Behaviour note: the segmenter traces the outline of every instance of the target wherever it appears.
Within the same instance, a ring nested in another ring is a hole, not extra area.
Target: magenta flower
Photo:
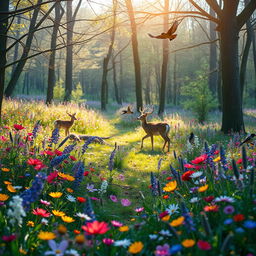
[[[40,203],[44,205],[49,206],[51,203],[45,200],[42,200],[41,198]]]
[[[159,245],[156,247],[155,256],[170,256],[171,254],[169,252],[170,248],[168,244],[164,244],[163,246]]]
[[[118,221],[114,220],[110,222],[112,223],[111,224],[115,227],[119,227],[123,226],[123,223],[122,223]]]
[[[139,213],[143,211],[144,209],[144,207],[139,207],[134,210],[138,213]]]
[[[116,196],[114,195],[110,195],[110,199],[114,202],[116,202],[114,203],[118,202],[118,200]]]
[[[114,242],[114,240],[110,238],[104,238],[103,241],[104,244],[109,245],[113,244]]]
[[[231,205],[229,205],[227,206],[223,209],[223,212],[226,214],[232,214],[235,210],[233,206]]]
[[[121,204],[124,206],[130,206],[131,205],[131,201],[128,199],[121,199]]]

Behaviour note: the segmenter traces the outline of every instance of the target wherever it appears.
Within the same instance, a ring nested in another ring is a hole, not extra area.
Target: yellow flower
[[[6,194],[0,194],[0,201],[4,201],[8,200],[9,196]]]
[[[65,174],[61,172],[58,172],[58,176],[69,181],[73,181],[76,179],[74,177],[68,174]]]
[[[9,172],[11,170],[8,168],[2,168],[0,169],[4,172]]]
[[[23,249],[21,248],[20,247],[19,251],[21,254],[26,255],[27,253],[28,252]]]
[[[212,161],[215,162],[219,162],[221,158],[219,155],[218,157],[217,157]]]
[[[144,246],[142,242],[138,241],[140,242],[135,242],[129,246],[129,247],[128,251],[133,254],[137,254],[138,253],[142,251],[140,250],[142,250]]]
[[[208,188],[208,184],[205,185],[198,188],[198,192],[205,192]]]
[[[130,219],[130,221],[135,221],[135,218],[131,218],[133,219]]]
[[[64,225],[60,224],[58,227],[58,229],[57,229],[59,233],[60,234],[64,235],[67,231],[67,229]]]
[[[53,197],[54,198],[60,198],[61,197],[63,193],[61,192],[52,192],[48,194],[50,195],[49,196]]]
[[[52,240],[56,238],[56,235],[54,233],[45,231],[40,231],[39,235],[38,233],[38,238],[42,240]]]
[[[72,193],[74,192],[73,189],[69,188],[66,188],[67,192]]]
[[[190,248],[188,247],[193,247],[195,244],[195,240],[191,239],[186,239],[184,240],[183,240],[181,244],[184,246],[182,247]]]
[[[165,216],[160,220],[165,221],[169,221],[170,217],[170,215],[167,215]]]
[[[7,186],[7,190],[12,193],[13,193],[17,192],[15,188],[10,184],[8,185]]]
[[[83,244],[85,242],[85,238],[84,235],[80,234],[81,235],[77,235],[75,238],[75,242],[79,244]]]
[[[177,187],[177,183],[175,179],[174,181],[172,181],[166,184],[166,186],[162,189],[166,192],[170,192],[174,191]]]
[[[172,227],[176,227],[182,225],[184,221],[184,217],[182,216],[172,221],[170,224]]]
[[[75,221],[76,220],[71,217],[67,216],[61,216],[62,220],[67,223],[70,223]]]
[[[12,183],[8,181],[4,181],[4,184],[9,185],[13,184]]]
[[[65,216],[65,213],[61,211],[56,210],[52,210],[52,212],[55,216],[62,217],[60,216]]]
[[[32,227],[34,227],[34,222],[32,221],[28,221],[27,224],[27,226]]]
[[[125,232],[129,230],[129,227],[127,226],[123,226],[119,227],[119,229],[120,232]]]

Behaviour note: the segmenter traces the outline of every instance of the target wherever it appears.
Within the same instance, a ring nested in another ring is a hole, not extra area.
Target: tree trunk
[[[7,37],[8,19],[8,15],[4,14],[1,14],[0,17],[0,122],[1,124],[2,110],[2,105],[4,93],[5,77],[5,66],[7,61],[6,57]],[[0,12],[8,12],[9,10],[9,0],[2,0],[0,6]]]
[[[72,43],[73,37],[73,33],[74,21],[72,21],[72,16],[73,12],[72,10],[73,0],[69,0],[71,1],[67,1],[66,5],[66,9],[67,29],[67,38],[66,57],[65,77],[65,92],[64,101],[70,101],[71,99],[72,91],[73,71],[73,47]]]
[[[136,88],[136,95],[137,111],[139,111],[139,109],[143,107],[142,90],[142,86],[141,71],[139,53],[138,49],[137,30],[137,26],[135,20],[133,8],[131,0],[125,0],[128,12],[131,25],[132,37],[132,42],[133,56],[135,72]]]
[[[122,51],[119,56],[120,67],[119,72],[119,79],[120,89],[119,87],[120,95],[120,103],[121,105],[124,99],[124,89],[121,89],[121,87],[122,87],[124,83],[123,72],[123,64]]]
[[[174,57],[174,62],[173,77],[173,102],[175,106],[177,105],[177,101],[178,91],[177,86],[178,88],[177,83],[177,56],[175,52]]]
[[[222,66],[222,88],[223,105],[222,126],[221,130],[226,134],[233,132],[237,132],[241,133],[245,132],[242,109],[241,94],[239,79],[239,68],[238,45],[238,35],[236,13],[237,9],[236,8],[237,3],[233,2],[227,2],[224,6],[223,12],[223,16],[221,20],[220,35],[221,60]]]
[[[23,69],[25,65],[27,60],[26,59],[28,56],[32,42],[33,37],[35,32],[36,22],[40,10],[40,6],[36,8],[35,8],[33,12],[32,18],[30,23],[29,30],[25,46],[23,50],[23,52],[19,62],[18,63],[15,69],[15,71],[9,82],[7,87],[5,91],[5,95],[6,97],[10,97],[12,94],[14,90]],[[42,0],[38,0],[37,3],[37,4],[41,4],[42,2]]]
[[[113,57],[113,56],[112,54],[112,58],[113,74],[113,80],[115,95],[115,99],[117,103],[117,104],[121,104],[120,99],[118,85],[117,81],[116,66],[115,61]]]
[[[48,82],[47,89],[46,104],[51,104],[53,99],[53,92],[54,86],[56,82],[55,71],[55,62],[56,50],[53,50],[56,48],[57,42],[57,38],[58,30],[60,23],[62,15],[61,14],[61,3],[59,2],[57,2],[55,6],[55,16],[54,25],[52,33],[51,42],[51,49],[53,49],[50,54],[49,60],[48,73]]]
[[[214,96],[215,94],[216,96],[217,86],[218,77],[217,66],[217,44],[216,42],[210,44],[210,55],[209,72],[210,70],[209,77],[209,88]],[[210,40],[212,41],[216,40],[217,37],[215,28],[216,26],[216,24],[215,23],[210,21]],[[215,13],[211,7],[210,9],[210,15],[214,16],[215,18]]]
[[[169,40],[165,39],[164,41],[163,39],[163,54],[161,78],[160,98],[158,114],[160,116],[162,116],[164,112],[165,107],[166,91],[167,69],[168,71],[168,62],[169,56],[168,58],[169,52]],[[165,0],[164,12],[166,13],[163,18],[163,24],[164,22],[163,29],[164,31],[168,31],[168,27],[169,27],[168,23],[169,17],[168,13],[169,11],[169,0]]]

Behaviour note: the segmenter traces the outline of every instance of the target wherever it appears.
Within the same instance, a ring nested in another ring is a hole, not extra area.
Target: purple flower
[[[131,205],[131,201],[128,199],[121,199],[121,204],[124,206],[130,206]]]
[[[116,196],[114,195],[110,195],[110,199],[114,202],[116,202],[114,203],[118,202],[118,200]]]
[[[121,180],[124,181],[125,180],[125,176],[122,174],[121,174],[117,177]]]
[[[164,244],[163,246],[159,245],[156,247],[155,256],[170,256],[171,254],[169,252],[170,248],[168,244]]]
[[[227,206],[223,209],[223,212],[226,214],[232,214],[235,210],[233,206],[231,205],[229,205]]]

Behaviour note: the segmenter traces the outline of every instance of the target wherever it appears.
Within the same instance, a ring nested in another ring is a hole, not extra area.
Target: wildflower
[[[67,195],[66,198],[68,201],[72,202],[76,202],[76,198],[71,195]]]
[[[116,202],[114,203],[118,202],[118,200],[116,196],[114,195],[110,195],[110,199],[114,202]]]
[[[73,188],[76,189],[77,189],[82,181],[84,172],[84,166],[83,162],[78,162],[73,166],[72,171],[74,174],[75,180],[73,184]]]
[[[167,211],[169,215],[171,215],[175,213],[179,213],[178,212],[179,207],[178,204],[172,204],[167,207],[169,208],[166,208],[166,212]]]
[[[86,176],[90,175],[89,174],[89,171],[85,171],[83,175]]]
[[[60,217],[65,216],[65,213],[61,211],[56,210],[52,210],[52,213],[56,216]]]
[[[256,228],[256,221],[248,220],[246,220],[243,225],[245,228],[252,229]]]
[[[10,202],[9,204],[10,208],[7,211],[7,215],[9,219],[10,217],[10,223],[14,226],[16,223],[16,221],[18,225],[21,226],[23,222],[23,217],[27,216],[23,208],[22,203],[22,198],[19,196],[14,196]]]
[[[94,184],[87,184],[87,185],[86,189],[90,192],[94,192],[99,190],[94,188]]]
[[[108,184],[107,180],[103,180],[102,185],[101,183],[101,187],[98,192],[98,193],[102,194],[106,193],[108,185]]]
[[[197,178],[201,176],[202,176],[203,172],[201,171],[196,171],[198,172],[194,172],[194,173],[190,175],[190,178]]]
[[[75,238],[75,242],[78,244],[83,244],[85,241],[85,236],[81,234],[77,235]]]
[[[82,197],[77,197],[77,201],[81,203],[87,202],[86,201],[86,199]]]
[[[135,242],[129,246],[129,247],[128,251],[133,254],[137,254],[137,253],[141,252],[144,246],[142,242],[138,241],[140,242]]]
[[[104,222],[94,221],[90,223],[85,224],[87,225],[82,226],[82,229],[89,235],[103,234],[107,232],[109,229],[107,223]]]
[[[221,165],[224,170],[225,171],[229,170],[228,169],[228,166],[225,154],[225,151],[223,147],[221,145],[220,150],[220,157]]]
[[[205,192],[208,188],[209,187],[208,184],[205,185],[198,188],[198,192]]]
[[[72,193],[74,192],[74,190],[70,188],[66,188],[67,192]]]
[[[130,206],[131,205],[131,201],[128,199],[121,199],[121,204],[124,206]]]
[[[163,189],[163,191],[167,192],[171,192],[175,190],[177,187],[177,183],[175,179],[174,181],[172,181],[166,184],[166,185]]]
[[[16,131],[19,131],[25,129],[25,127],[23,127],[23,126],[18,124],[14,124],[13,126]]]
[[[209,197],[204,197],[203,200],[209,203],[213,201],[214,200],[214,196],[207,196]]]
[[[159,233],[160,235],[165,236],[172,236],[172,235],[169,230],[161,230]]]
[[[77,160],[74,156],[70,155],[69,158],[73,161],[77,161]],[[63,152],[64,154],[65,149]]]
[[[71,217],[67,216],[61,216],[61,218],[64,222],[69,223],[71,223],[75,221],[76,220]]]
[[[159,194],[158,187],[158,181],[153,172],[151,172],[151,179],[150,177],[151,187],[152,195],[155,196],[157,196]]]
[[[56,128],[52,131],[52,135],[51,135],[49,147],[53,146],[52,145],[52,143],[57,144],[60,136],[59,135],[59,130],[60,129]]]
[[[225,220],[224,223],[225,225],[229,225],[233,223],[233,219],[229,218]]]
[[[33,209],[32,214],[43,217],[49,217],[50,216],[50,212],[49,214],[46,210],[39,208],[35,208],[37,209]]]
[[[235,232],[240,233],[244,233],[246,231],[242,228],[240,227],[238,228],[237,229],[236,227]]]
[[[163,199],[168,199],[169,197],[169,195],[163,195]]]
[[[114,246],[121,246],[125,248],[129,246],[131,243],[129,239],[124,239],[122,240],[118,240],[114,242]]]
[[[56,238],[56,235],[54,233],[45,231],[40,231],[38,235],[38,238],[42,240],[52,240]]]
[[[27,224],[27,226],[31,227],[35,227],[33,226],[35,225],[33,221],[28,221]]]
[[[9,172],[11,170],[8,168],[2,168],[0,169],[4,172]]]
[[[52,172],[48,175],[46,179],[48,183],[51,183],[49,184],[53,183],[54,179],[56,179],[58,177],[58,173],[59,172],[55,171],[53,172]]]
[[[8,140],[6,137],[2,136],[0,136],[0,141],[3,141],[4,142]]]
[[[180,217],[172,221],[170,224],[172,227],[176,227],[182,225],[185,219],[183,216]]]
[[[86,220],[89,221],[91,220],[91,217],[90,217],[86,214],[78,212],[78,214],[77,212],[75,216],[77,216],[78,217]]]
[[[58,233],[62,235],[66,234],[67,230],[66,226],[65,226],[61,224],[60,224],[57,229]]]
[[[49,221],[47,219],[43,218],[41,220],[41,224],[45,225],[49,225],[48,224]]]
[[[64,148],[63,153],[64,154],[69,154],[75,149],[76,145],[76,143],[69,145]],[[77,159],[73,156],[69,156],[69,158],[73,161],[75,161]]]
[[[174,254],[180,252],[182,250],[182,246],[179,244],[175,244],[177,245],[174,245],[171,247],[169,252],[172,254]]]
[[[46,250],[45,255],[50,255],[63,256],[68,246],[68,241],[66,240],[61,241],[60,244],[57,244],[54,240],[50,240],[49,239],[48,244],[52,251],[47,251]]]
[[[91,199],[89,198],[88,197],[84,207],[84,213],[91,218],[90,221],[91,222],[95,221],[96,219],[96,217],[91,203]]]
[[[10,184],[7,185],[7,190],[12,193],[16,193],[17,192],[15,188]]]
[[[66,250],[66,255],[75,256],[80,256],[80,255],[76,250],[72,249],[68,250]]]
[[[219,206],[217,205],[212,205],[208,206],[205,206],[204,209],[205,212],[217,212],[219,210]]]
[[[73,232],[76,234],[80,234],[82,232],[80,231],[75,229]]]
[[[194,197],[192,198],[191,198],[189,202],[192,203],[196,203],[201,200],[200,199],[199,197]]]
[[[58,172],[58,176],[69,181],[73,181],[76,179],[74,177],[68,174],[65,174],[61,172]]]
[[[58,156],[54,158],[50,161],[50,167],[54,167],[58,165],[64,161],[65,159],[69,157],[69,154],[64,154],[59,156]]]
[[[13,234],[6,236],[7,235],[2,236],[2,240],[6,242],[11,242],[16,239],[16,235],[14,234]]]
[[[195,231],[195,226],[192,218],[190,213],[185,204],[185,203],[182,202],[181,205],[181,211],[182,215],[184,218],[184,223],[186,227],[188,230],[189,231]]]
[[[135,212],[139,213],[143,211],[144,211],[144,207],[139,207],[135,209]]]
[[[111,220],[111,224],[115,227],[119,227],[123,226],[123,223],[113,220],[112,222]]]
[[[190,176],[196,171],[189,170],[191,171],[185,171],[187,172],[183,173],[181,178],[183,181],[187,181],[191,180],[191,177]]]
[[[202,250],[210,250],[212,248],[210,243],[206,242],[208,241],[199,240],[197,243],[198,248]]]
[[[235,201],[235,199],[231,197],[225,196],[219,196],[221,197],[216,197],[214,201],[217,202],[221,202],[234,203]]]
[[[36,201],[40,195],[43,189],[46,176],[46,174],[41,172],[39,172],[35,177],[32,183],[32,185],[30,189],[28,189],[21,193],[21,195],[20,195],[23,200],[23,203],[22,203],[25,210],[28,211],[30,208],[30,204]]]
[[[119,231],[122,232],[124,232],[129,231],[129,227],[127,226],[121,226],[120,228],[119,226]]]
[[[233,206],[231,205],[227,206],[223,209],[223,211],[226,215],[227,214],[232,214],[235,210]]]
[[[195,244],[195,240],[191,239],[187,239],[183,240],[181,244],[184,245],[182,246],[186,248],[193,247]]]
[[[164,244],[163,246],[159,245],[157,246],[155,252],[154,251],[155,255],[156,256],[170,256],[171,254],[169,252],[170,248],[168,244]]]
[[[40,199],[40,203],[42,203],[44,205],[49,206],[51,203],[47,201]]]
[[[219,162],[221,159],[221,157],[220,156],[216,157],[213,161],[214,162]]]
[[[0,201],[4,202],[4,201],[8,200],[9,196],[6,194],[0,194]]]
[[[104,238],[103,241],[104,244],[108,245],[112,245],[114,242],[114,240],[110,238]]]
[[[245,218],[243,214],[235,214],[237,215],[233,216],[233,220],[236,222],[240,222],[244,220]]]
[[[41,120],[37,121],[33,129],[32,134],[34,140],[37,136],[37,134],[40,128],[40,121]]]
[[[152,240],[156,240],[158,237],[158,235],[154,234],[149,234],[149,238]]]
[[[48,196],[51,196],[53,198],[59,198],[64,194],[61,192],[52,192],[48,194],[50,195]]]

